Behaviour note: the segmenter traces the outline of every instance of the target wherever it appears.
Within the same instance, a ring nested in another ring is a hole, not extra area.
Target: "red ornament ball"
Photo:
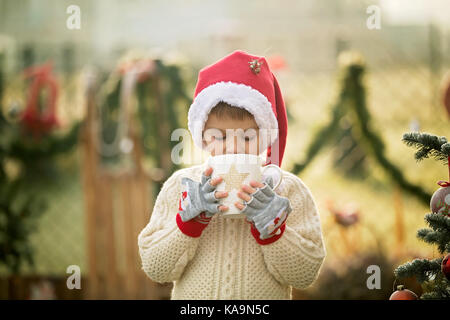
[[[435,192],[432,197],[430,202],[430,206],[431,212],[441,214],[450,217],[450,187],[442,187],[435,191]]]
[[[443,274],[444,274],[448,281],[449,280],[450,282],[450,254],[446,254],[448,255],[442,260],[441,266],[441,270]]]
[[[399,285],[398,287],[397,285],[397,291],[391,294],[389,300],[417,300],[418,298],[418,296],[413,292],[407,289],[405,289],[403,285]]]

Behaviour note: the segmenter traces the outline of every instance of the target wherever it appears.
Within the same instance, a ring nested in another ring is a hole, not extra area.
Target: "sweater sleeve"
[[[297,177],[289,173],[286,177],[290,185],[287,196],[291,202],[292,210],[286,221],[284,231],[281,237],[276,241],[269,244],[260,246],[263,254],[266,265],[269,271],[279,282],[293,287],[299,289],[304,289],[311,285],[318,277],[319,270],[326,256],[326,251],[322,235],[318,210],[312,195],[308,187]]]
[[[149,223],[146,226],[140,233],[138,237],[138,241],[139,253],[141,258],[143,271],[154,281],[162,283],[175,281],[179,279],[185,267],[194,256],[198,246],[200,237],[191,237],[181,232],[176,222],[176,217],[178,213],[179,199],[181,192],[180,184],[181,180],[179,171],[177,171],[166,181],[157,197]]]

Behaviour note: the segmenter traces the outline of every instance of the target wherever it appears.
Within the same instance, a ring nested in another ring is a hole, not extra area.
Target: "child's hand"
[[[217,185],[222,181],[222,177],[211,179],[213,168],[208,167],[202,175],[201,183],[192,180],[188,178],[182,178],[182,184],[186,186],[186,189],[183,193],[183,197],[180,213],[183,223],[198,216],[203,212],[205,217],[209,218],[220,211],[222,212],[228,210],[229,207],[218,204],[219,199],[229,196],[227,192],[215,191]]]
[[[236,201],[235,205],[242,213],[246,214],[246,219],[254,224],[254,225],[260,234],[260,239],[267,239],[274,235],[287,218],[287,217],[292,210],[290,204],[289,199],[277,195],[273,190],[273,184],[272,179],[269,177],[265,179],[264,184],[256,181],[251,181],[250,185],[243,185],[238,193],[238,197],[244,200],[244,205]]]

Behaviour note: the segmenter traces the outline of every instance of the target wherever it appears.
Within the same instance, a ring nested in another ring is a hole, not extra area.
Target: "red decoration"
[[[418,296],[413,292],[407,289],[405,289],[403,285],[399,285],[398,287],[397,285],[397,291],[391,294],[389,300],[417,300],[418,298]]]
[[[124,75],[130,72],[135,72],[137,75],[137,82],[142,82],[149,79],[152,74],[156,72],[156,65],[154,61],[150,59],[143,59],[139,60],[135,60],[127,61],[118,66],[118,70],[120,74]]]
[[[441,266],[441,270],[443,274],[444,274],[448,281],[449,280],[450,282],[450,254],[446,254],[448,255],[443,259]]]
[[[444,181],[438,181],[440,182],[436,183],[442,187],[448,187],[450,186],[450,182]]]
[[[328,202],[328,208],[332,214],[336,223],[344,227],[348,227],[358,222],[360,213],[359,210],[355,204],[351,203],[347,204],[344,208],[340,209],[336,209],[333,204],[333,203],[330,199]]]
[[[284,58],[280,55],[272,55],[267,59],[271,70],[281,70],[286,68],[286,63]]]
[[[56,116],[56,105],[59,89],[56,80],[51,73],[52,68],[52,64],[46,64],[42,66],[32,67],[25,70],[25,78],[32,78],[32,82],[30,86],[27,104],[25,109],[22,114],[20,120],[26,130],[32,133],[35,137],[39,137],[48,133],[60,124]],[[38,105],[40,92],[46,87],[48,87],[49,93],[46,107],[41,110],[40,111]]]

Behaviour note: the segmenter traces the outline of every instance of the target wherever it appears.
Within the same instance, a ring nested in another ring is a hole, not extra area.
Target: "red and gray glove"
[[[268,176],[264,181],[264,186],[260,188],[256,188],[255,192],[250,194],[251,199],[243,202],[243,209],[240,211],[245,214],[248,222],[252,223],[252,233],[258,243],[263,244],[272,243],[280,237],[284,231],[286,219],[292,210],[289,199],[277,195],[273,190],[273,180]]]
[[[210,185],[211,176],[206,176],[204,173],[201,178],[201,184],[189,178],[182,178],[181,183],[185,186],[186,192],[182,203],[183,205],[183,209],[180,213],[181,218],[185,222],[194,218],[204,211],[206,217],[210,217],[219,212],[219,208],[220,204],[218,203],[219,199],[215,197],[215,192],[216,186]]]
[[[181,183],[185,186],[184,190],[179,201],[179,211],[177,215],[177,225],[183,233],[192,237],[199,237],[210,221],[213,215],[221,211],[225,211],[228,208],[219,204],[219,199],[227,196],[227,192],[216,192],[216,186],[223,178],[218,178],[211,180],[212,169],[207,169],[202,176],[200,183],[188,178],[182,178]]]

